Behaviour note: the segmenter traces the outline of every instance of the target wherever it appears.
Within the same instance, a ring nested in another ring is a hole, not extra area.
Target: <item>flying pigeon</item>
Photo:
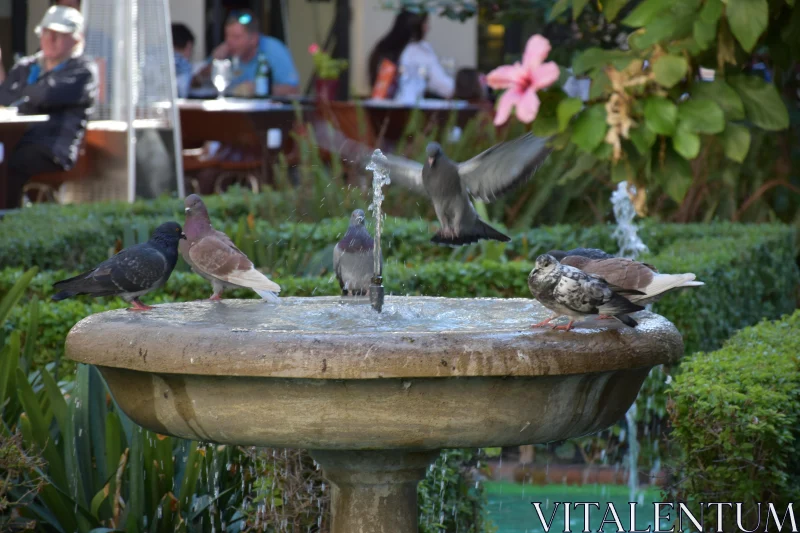
[[[225,233],[216,230],[212,227],[206,207],[199,195],[191,194],[185,198],[185,209],[186,217],[184,226],[186,241],[181,243],[179,249],[182,256],[196,273],[211,282],[213,290],[210,300],[220,300],[223,289],[240,287],[252,289],[264,299],[274,303],[279,301],[276,293],[280,292],[280,286],[258,271],[244,253],[239,250]]]
[[[470,195],[484,202],[490,202],[530,177],[553,150],[546,145],[548,140],[527,134],[518,138],[497,144],[472,158],[460,163],[452,161],[446,156],[438,143],[429,143],[426,149],[427,159],[425,165],[394,154],[386,154],[392,182],[430,198],[442,228],[431,239],[433,243],[455,246],[472,243],[482,239],[509,241],[509,237],[493,228],[480,219],[470,199]],[[355,141],[348,139],[327,128],[319,138],[320,145],[326,149],[363,162],[371,155],[372,151]]]
[[[635,327],[639,324],[627,314],[643,310],[644,307],[636,304],[625,298],[623,294],[637,294],[641,291],[620,288],[608,283],[600,277],[590,275],[574,267],[560,264],[552,255],[543,254],[536,258],[535,266],[528,278],[528,285],[532,294],[542,305],[555,312],[553,316],[531,327],[540,327],[565,314],[571,318],[567,326],[555,326],[554,329],[570,330],[575,320],[586,316],[599,314],[613,317],[629,327]]]
[[[575,248],[569,251],[555,250],[551,250],[546,253],[551,255],[563,264],[570,264],[568,263],[564,263],[563,259],[568,256],[578,256],[590,259],[611,259],[617,257],[600,249],[592,248]],[[643,264],[655,272],[659,271],[653,266],[647,263],[641,263]]]
[[[164,285],[170,276],[177,262],[179,241],[186,238],[178,222],[166,222],[157,227],[147,242],[126,248],[91,270],[69,279],[56,282],[53,287],[59,291],[52,296],[52,300],[58,301],[78,295],[85,294],[95,297],[104,296],[119,296],[127,302],[133,304],[129,311],[149,310],[153,307],[141,303],[140,297]]]
[[[676,274],[664,274],[656,272],[650,265],[630,259],[614,257],[603,259],[591,259],[584,256],[575,255],[565,257],[560,261],[562,265],[572,266],[588,274],[597,276],[620,288],[639,291],[643,294],[631,294],[628,298],[631,302],[643,306],[657,301],[667,292],[687,287],[704,286],[703,282],[695,280],[696,276],[692,273]]]
[[[359,208],[352,212],[346,233],[334,248],[333,255],[334,270],[343,295],[367,295],[374,272],[374,259],[373,254],[374,242],[364,225],[365,219],[365,212]]]

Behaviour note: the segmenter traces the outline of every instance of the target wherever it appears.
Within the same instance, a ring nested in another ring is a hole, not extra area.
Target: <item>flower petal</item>
[[[494,123],[497,127],[503,124],[509,119],[511,113],[512,107],[520,101],[522,97],[522,93],[514,87],[510,89],[506,90],[498,100],[496,113]]]
[[[521,96],[516,106],[516,115],[521,122],[525,123],[530,123],[536,118],[540,105],[540,100],[534,89],[527,89]]]
[[[549,40],[538,34],[531,37],[527,42],[523,57],[523,66],[525,70],[531,72],[537,67],[541,65],[551,50],[551,46]]]
[[[524,72],[518,62],[513,65],[507,65],[495,68],[487,76],[487,82],[490,87],[494,89],[506,89],[514,86],[520,83],[524,76]]]
[[[557,81],[560,76],[560,70],[557,64],[553,61],[542,64],[534,69],[531,74],[532,81],[531,85],[534,90],[539,90],[548,87]]]

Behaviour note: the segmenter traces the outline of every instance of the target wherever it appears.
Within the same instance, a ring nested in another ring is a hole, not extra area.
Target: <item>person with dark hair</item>
[[[251,11],[239,10],[231,13],[225,21],[225,40],[211,53],[214,59],[234,58],[238,60],[239,75],[231,81],[230,86],[235,92],[245,95],[253,95],[258,65],[258,54],[263,54],[270,67],[273,83],[271,94],[279,96],[299,93],[299,78],[290,51],[284,43],[277,39],[260,33],[258,21]]]
[[[188,94],[192,76],[192,67],[191,60],[193,52],[195,39],[193,32],[184,24],[180,23],[173,23],[171,28],[175,65],[176,78],[178,90],[178,96],[185,98]]]
[[[371,83],[374,84],[377,77],[381,62],[385,59],[395,64],[400,72],[395,99],[408,100],[412,101],[422,97],[426,91],[444,98],[451,98],[455,87],[454,79],[445,71],[432,47],[425,39],[429,22],[427,13],[414,13],[404,9],[396,17],[392,29],[375,47],[370,57],[369,66]]]
[[[480,103],[488,101],[488,91],[483,81],[481,72],[474,68],[460,68],[456,74],[455,80],[454,99],[465,100],[474,103]]]

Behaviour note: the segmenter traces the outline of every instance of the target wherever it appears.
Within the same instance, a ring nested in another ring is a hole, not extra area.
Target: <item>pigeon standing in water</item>
[[[167,222],[157,227],[148,241],[122,250],[93,269],[72,278],[56,282],[53,287],[60,291],[52,296],[52,300],[58,301],[78,295],[85,294],[93,297],[108,296],[119,296],[125,301],[133,304],[129,311],[149,310],[153,307],[141,303],[140,297],[164,285],[170,276],[177,262],[179,241],[186,238],[178,222]]]
[[[552,255],[544,254],[537,258],[535,265],[528,278],[528,286],[533,296],[543,305],[557,314],[533,326],[538,327],[546,325],[555,318],[565,315],[571,317],[567,326],[556,326],[555,329],[570,330],[575,320],[586,316],[601,314],[615,318],[627,326],[635,327],[639,324],[627,314],[643,310],[645,307],[632,303],[621,294],[636,294],[640,291],[622,289],[611,285],[601,278],[590,275],[576,268],[560,264]]]
[[[196,273],[211,282],[213,290],[210,300],[219,300],[223,291],[227,288],[251,288],[265,300],[275,303],[279,301],[277,294],[281,290],[280,286],[258,271],[244,253],[239,250],[225,233],[216,230],[212,227],[206,207],[199,195],[191,194],[185,198],[185,208],[186,218],[184,226],[186,240],[180,244],[179,250],[182,256]]]
[[[392,154],[386,154],[392,182],[419,194],[428,196],[433,203],[441,228],[430,241],[438,244],[455,246],[473,243],[483,239],[503,241],[510,241],[509,237],[490,226],[479,217],[470,199],[470,195],[484,202],[490,202],[529,178],[553,150],[546,145],[548,140],[527,134],[518,138],[497,144],[463,163],[454,162],[446,156],[438,143],[429,143],[426,149],[427,160],[425,164]],[[320,137],[320,145],[326,149],[363,162],[371,156],[372,151],[357,142],[345,138],[334,131]]]
[[[657,301],[668,292],[679,289],[691,287],[704,286],[703,282],[695,280],[696,275],[692,273],[674,274],[663,274],[656,271],[649,265],[641,262],[625,258],[614,257],[605,259],[592,259],[580,256],[566,256],[560,264],[575,267],[588,274],[602,278],[608,283],[623,289],[638,291],[642,294],[632,294],[627,297],[633,303],[644,306]]]
[[[374,261],[373,252],[375,243],[365,227],[365,214],[363,210],[357,209],[352,212],[347,232],[334,248],[333,257],[334,270],[343,295],[367,295],[374,272]],[[382,256],[380,260],[382,266]]]

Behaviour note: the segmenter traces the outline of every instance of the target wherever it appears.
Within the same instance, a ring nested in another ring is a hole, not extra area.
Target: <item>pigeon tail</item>
[[[276,303],[274,304],[280,303],[280,298],[273,292],[265,290],[257,289],[253,289],[259,296],[267,302],[272,303]]]
[[[510,242],[511,238],[495,229],[478,218],[472,226],[464,229],[457,235],[449,232],[445,232],[441,229],[435,233],[430,241],[436,244],[456,246],[474,243],[482,239],[504,242]]]
[[[639,323],[631,317],[627,315],[623,314],[617,314],[619,315],[614,315],[614,319],[615,318],[624,324],[634,329]]]
[[[67,290],[63,290],[51,296],[51,300],[55,301],[59,301],[70,298],[79,294],[78,292],[71,291]]]

